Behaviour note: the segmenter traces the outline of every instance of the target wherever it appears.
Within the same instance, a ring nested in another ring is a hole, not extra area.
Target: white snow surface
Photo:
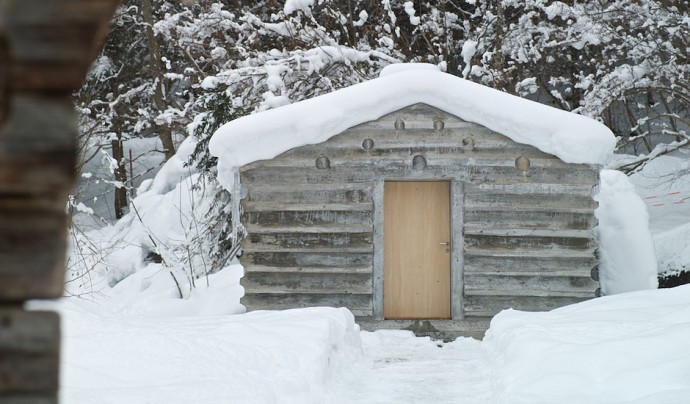
[[[428,63],[395,63],[385,66],[380,72],[378,77],[382,77],[398,73],[405,71],[418,70],[427,70],[436,72],[440,72],[441,70],[438,66]]]
[[[461,54],[465,66],[462,72],[464,78],[467,78],[471,70],[471,61],[476,53],[478,42],[476,41],[468,40],[463,43]]]
[[[687,403],[690,396],[690,351],[685,349],[690,337],[690,284],[678,288],[636,292],[604,297],[543,313],[532,313],[507,310],[495,316],[482,344],[491,378],[491,403],[529,404],[554,403],[658,404]]]
[[[232,316],[195,316],[170,318],[149,316],[112,317],[85,312],[83,308],[65,303],[61,309],[65,331],[64,335],[61,389],[61,402],[71,404],[202,403],[319,403],[318,398],[327,396],[329,381],[347,365],[356,362],[362,356],[359,330],[351,313],[347,309],[315,308],[276,312],[256,312]]]
[[[210,142],[210,153],[219,158],[218,169],[222,184],[229,189],[232,184],[231,167],[238,167],[258,160],[269,159],[295,147],[320,143],[357,124],[378,119],[384,115],[417,103],[424,103],[457,116],[462,119],[482,125],[506,136],[517,142],[532,145],[569,163],[603,164],[613,151],[615,139],[611,131],[604,125],[589,118],[553,108],[483,86],[439,71],[435,68],[408,68],[362,83],[311,99],[246,116],[227,123],[217,130]]]
[[[284,12],[287,16],[298,10],[306,12],[310,12],[310,7],[314,7],[314,0],[286,0],[284,6]]]
[[[638,404],[685,403],[690,395],[690,352],[686,349],[690,328],[690,285],[672,289],[637,292],[605,297],[543,313],[504,311],[495,317],[483,342],[462,337],[448,344],[413,335],[408,331],[359,332],[351,313],[343,308],[313,308],[228,315],[218,292],[205,302],[200,295],[170,305],[170,311],[148,312],[144,306],[134,307],[112,306],[109,299],[93,303],[70,297],[55,303],[31,302],[32,309],[57,309],[62,315],[62,354],[60,399],[64,404],[212,403],[287,404],[422,403],[514,404],[561,403]],[[227,286],[230,278],[214,284]]]
[[[414,8],[414,4],[412,1],[408,1],[403,4],[405,12],[408,14],[409,18],[410,24],[414,26],[419,25],[421,21],[419,16],[415,16],[416,11]]]
[[[594,214],[599,221],[596,231],[599,242],[600,255],[599,274],[601,290],[604,295],[609,295],[647,289],[655,289],[657,285],[657,271],[654,244],[649,228],[649,218],[646,205],[637,194],[634,186],[625,174],[614,170],[603,170],[600,174],[599,192],[594,199],[600,203]]]
[[[646,204],[650,217],[650,230],[654,239],[659,273],[680,271],[690,269],[690,209],[690,162],[686,154],[660,156],[649,162],[643,170],[631,176],[631,180],[635,185],[639,194]]]

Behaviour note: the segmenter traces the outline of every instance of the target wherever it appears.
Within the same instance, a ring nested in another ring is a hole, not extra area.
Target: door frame
[[[373,196],[374,211],[373,222],[373,315],[375,320],[384,321],[384,182],[389,181],[413,181],[450,182],[451,260],[451,320],[459,320],[463,319],[463,288],[464,242],[463,237],[464,183],[459,181],[446,178],[416,176],[412,178],[388,178],[379,181],[374,185]]]

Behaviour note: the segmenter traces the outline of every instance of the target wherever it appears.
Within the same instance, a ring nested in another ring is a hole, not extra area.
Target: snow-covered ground
[[[459,399],[464,403],[485,403],[488,396],[488,380],[479,341],[466,338],[445,344],[414,336],[407,331],[360,332],[350,312],[345,309],[321,308],[303,309],[280,312],[255,312],[239,315],[207,315],[203,316],[101,315],[99,309],[68,301],[60,304],[64,331],[61,398],[63,403],[167,403],[319,403],[449,403]]]
[[[690,352],[685,348],[690,337],[690,285],[671,289],[637,292],[606,297],[544,313],[505,311],[495,318],[484,342],[464,337],[448,343],[419,338],[406,331],[360,332],[350,312],[341,308],[311,308],[278,312],[262,311],[236,315],[220,304],[210,311],[203,292],[183,302],[187,310],[150,312],[146,306],[121,308],[108,298],[97,304],[70,297],[48,307],[56,308],[63,316],[63,345],[61,402],[69,404],[128,403],[440,403],[686,403],[690,393]],[[237,282],[228,277],[214,280],[218,291]],[[169,300],[170,307],[181,308],[180,301]],[[206,314],[189,315],[195,308]],[[45,308],[46,303],[34,303],[35,308]]]
[[[144,258],[155,242],[168,243],[172,255],[176,243],[186,243],[193,221],[189,211],[204,211],[186,198],[196,177],[180,165],[181,182],[171,181],[175,173],[165,171],[155,180],[142,186],[137,202],[141,217],[96,231],[84,238],[112,243],[112,259],[96,257],[73,280],[72,290],[80,295],[55,302],[33,302],[34,309],[57,309],[63,316],[61,400],[68,404],[127,403],[608,403],[687,403],[690,396],[690,355],[686,345],[690,338],[690,285],[669,290],[650,290],[609,296],[545,313],[505,311],[495,317],[484,341],[462,338],[448,344],[416,337],[405,331],[361,332],[346,309],[318,308],[273,312],[245,312],[239,301],[243,291],[238,282],[243,269],[236,263],[210,276],[199,278],[194,289],[183,283],[185,299],[181,299],[171,273],[186,277],[180,268],[165,267]],[[686,166],[682,157],[664,157],[631,179],[649,211],[659,270],[680,268],[690,262],[690,200],[685,205],[690,183],[676,180],[672,186],[659,181],[656,175]]]

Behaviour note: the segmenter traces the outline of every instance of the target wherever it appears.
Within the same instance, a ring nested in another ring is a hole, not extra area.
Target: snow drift
[[[499,313],[492,321],[483,343],[483,349],[490,367],[492,390],[491,403],[565,403],[650,404],[687,402],[690,392],[690,351],[686,350],[690,337],[690,284],[679,288],[637,292],[605,297],[543,313],[532,313],[510,310]]]
[[[64,319],[64,358],[61,385],[61,403],[168,403],[320,403],[317,397],[323,397],[332,377],[342,374],[344,367],[357,361],[362,354],[359,330],[351,313],[345,309],[316,308],[277,312],[262,311],[232,316],[157,317],[147,316],[113,317],[95,315],[84,311],[83,302],[78,305],[63,303],[60,309]]]
[[[649,217],[645,204],[637,194],[635,188],[626,175],[615,170],[603,170],[600,175],[601,181],[598,194],[594,198],[600,204],[594,213],[599,222],[596,232],[600,246],[600,269],[599,274],[602,293],[606,295],[648,289],[655,289],[657,285],[657,265],[654,249],[654,245],[649,228]]]

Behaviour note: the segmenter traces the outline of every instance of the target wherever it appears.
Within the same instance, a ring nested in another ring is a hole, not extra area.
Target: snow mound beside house
[[[391,68],[378,78],[311,99],[246,116],[227,123],[217,130],[210,142],[210,153],[218,158],[219,179],[225,188],[231,189],[233,180],[232,167],[239,167],[255,161],[272,158],[290,149],[304,145],[320,143],[353,126],[377,119],[387,114],[417,103],[424,103],[452,114],[464,120],[479,124],[504,135],[519,143],[531,145],[568,163],[603,164],[613,151],[615,139],[611,131],[604,125],[589,118],[560,110],[505,93],[442,72],[435,68],[416,68]]]
[[[490,368],[492,403],[528,404],[567,403],[647,404],[687,402],[690,392],[690,351],[686,350],[690,332],[690,284],[672,289],[644,291],[604,297],[542,313],[534,313],[506,310],[494,317],[482,347]]]
[[[594,213],[599,222],[595,231],[599,242],[599,275],[601,290],[604,295],[609,295],[647,289],[655,289],[657,285],[657,265],[653,241],[649,228],[649,217],[646,206],[637,193],[634,186],[625,174],[612,170],[603,170],[600,174],[601,181],[598,194],[593,198],[600,204]]]

